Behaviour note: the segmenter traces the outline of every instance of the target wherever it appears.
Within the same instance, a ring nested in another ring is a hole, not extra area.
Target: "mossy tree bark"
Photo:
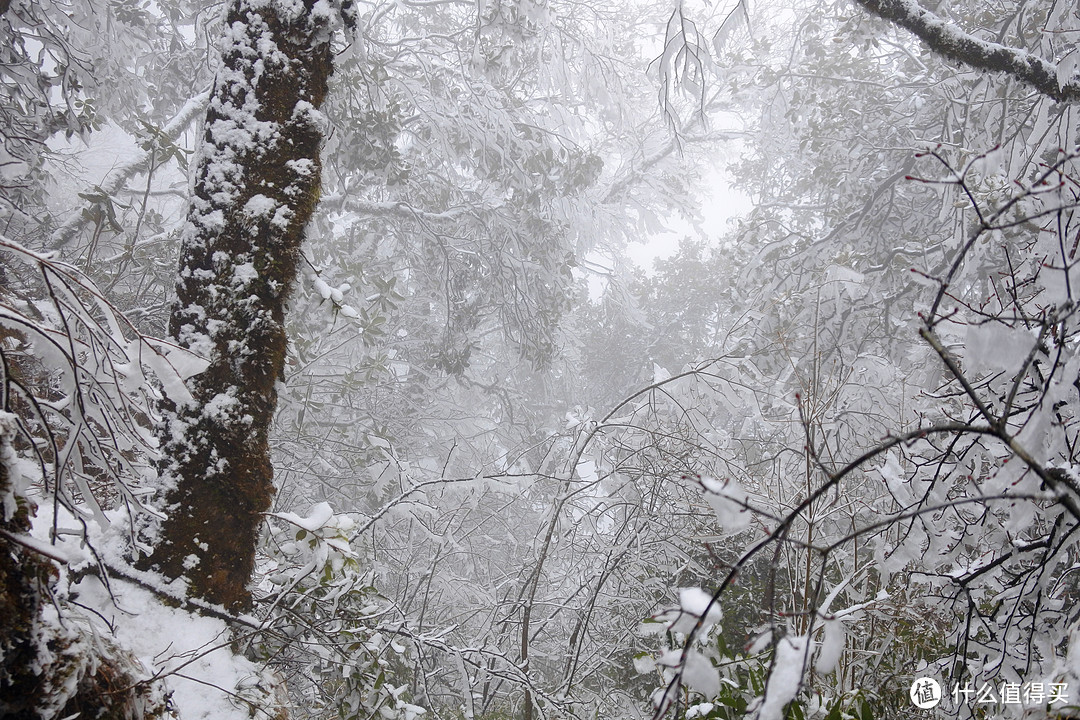
[[[173,578],[186,577],[192,595],[238,612],[251,605],[248,589],[261,517],[274,493],[267,435],[277,404],[276,383],[282,375],[287,346],[283,320],[287,295],[295,279],[300,246],[319,195],[321,169],[319,155],[324,123],[318,109],[324,98],[331,69],[331,13],[326,2],[277,3],[264,0],[231,0],[225,25],[222,64],[208,110],[196,185],[182,247],[176,299],[169,330],[180,344],[211,360],[208,369],[191,381],[192,402],[173,397],[161,430],[167,519],[153,554],[141,563]]]
[[[3,619],[0,634],[0,717],[31,717],[42,681],[35,669],[44,663],[40,658],[40,619],[42,607],[48,602],[47,587],[55,572],[48,563],[31,551],[15,542],[13,538],[30,531],[30,507],[15,477],[15,454],[12,445],[16,432],[16,419],[4,408],[0,408],[0,615]]]

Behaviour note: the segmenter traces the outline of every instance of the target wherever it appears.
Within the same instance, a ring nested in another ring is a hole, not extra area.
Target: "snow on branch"
[[[979,39],[963,31],[936,14],[925,9],[915,0],[854,0],[857,4],[874,14],[914,33],[937,54],[947,59],[962,62],[974,68],[1008,74],[1058,102],[1075,102],[1080,99],[1080,77],[1068,63],[1056,64],[1026,51]]]
[[[149,171],[154,162],[156,152],[160,158],[160,151],[154,147],[144,150],[133,159],[115,169],[110,180],[102,185],[87,188],[84,194],[112,197],[125,187],[126,183],[134,176]],[[172,120],[158,131],[158,142],[175,142],[186,129],[200,116],[204,113],[210,98],[211,88],[206,88],[197,95],[189,99]],[[77,208],[60,227],[53,232],[49,241],[49,249],[60,250],[66,247],[87,222],[87,217],[82,208]]]
[[[159,452],[152,428],[157,417],[156,405],[162,389],[186,393],[185,380],[202,371],[207,363],[188,351],[142,334],[79,269],[56,259],[54,254],[36,252],[0,235],[0,262],[7,263],[0,293],[0,411],[12,414],[27,454],[38,468],[34,478],[54,503],[66,507],[74,518],[95,519],[103,528],[111,522],[103,512],[111,506],[124,505],[135,511],[153,512],[142,500],[153,488],[146,483],[157,477],[149,465]]]

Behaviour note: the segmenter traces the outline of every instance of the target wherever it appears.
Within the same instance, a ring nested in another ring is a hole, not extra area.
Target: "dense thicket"
[[[73,4],[15,0],[3,5],[2,211],[0,317],[2,602],[20,619],[3,638],[0,698],[39,682],[42,700],[8,709],[56,718],[93,707],[87,697],[123,698],[114,715],[464,718],[678,715],[689,718],[909,717],[917,677],[941,683],[940,716],[980,717],[978,693],[993,692],[996,714],[1068,716],[1078,688],[1074,541],[1080,510],[1075,418],[1080,367],[1075,336],[1077,10],[1067,3],[833,2],[734,8],[561,2],[231,3],[229,12],[196,2]],[[626,241],[653,236],[680,216],[694,226],[703,165],[720,163],[754,207],[725,229],[695,227],[676,253],[644,272],[625,261]]]

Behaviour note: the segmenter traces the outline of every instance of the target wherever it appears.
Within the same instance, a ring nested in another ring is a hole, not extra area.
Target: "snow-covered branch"
[[[964,63],[978,69],[1008,74],[1058,102],[1074,102],[1080,99],[1080,76],[1067,63],[1056,64],[1027,51],[979,39],[955,26],[936,14],[924,8],[915,0],[854,0],[864,9],[915,34],[936,53],[947,59]]]
[[[101,186],[88,188],[87,192],[100,193],[110,197],[122,191],[129,180],[135,176],[149,170],[154,161],[155,149],[144,151],[132,160],[117,168],[108,182]],[[161,138],[170,142],[176,141],[180,136],[205,110],[212,90],[208,88],[188,100],[173,119],[160,129]],[[57,250],[64,248],[85,225],[88,219],[81,207],[75,210],[63,224],[52,233],[49,242],[50,249]]]

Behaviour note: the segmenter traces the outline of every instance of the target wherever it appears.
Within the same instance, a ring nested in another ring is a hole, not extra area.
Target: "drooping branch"
[[[976,69],[1005,73],[1059,102],[1075,102],[1080,99],[1080,75],[1073,73],[1069,78],[1059,78],[1059,65],[1026,51],[979,39],[965,32],[938,15],[924,8],[915,0],[854,0],[857,4],[873,14],[891,22],[915,34],[933,51],[944,58],[966,64]]]

